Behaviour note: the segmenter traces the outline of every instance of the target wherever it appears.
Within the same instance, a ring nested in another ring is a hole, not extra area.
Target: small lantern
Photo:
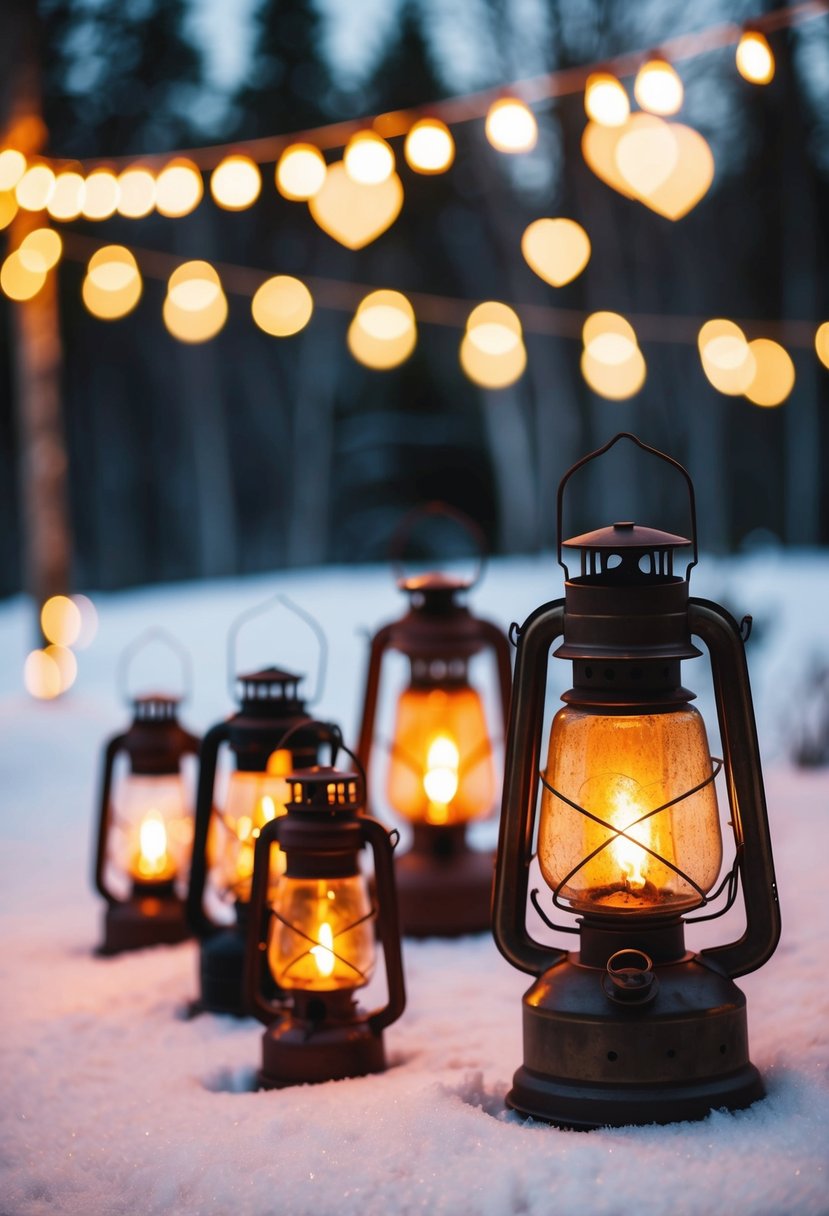
[[[199,740],[182,728],[176,716],[181,697],[157,693],[133,695],[126,692],[128,670],[136,655],[153,641],[162,641],[177,653],[187,668],[187,658],[173,638],[157,628],[147,632],[123,653],[120,679],[134,716],[127,731],[110,739],[106,745],[99,811],[94,876],[96,888],[107,902],[102,955],[154,945],[180,942],[190,936],[180,889],[187,881],[193,833],[193,810],[182,773],[182,760],[198,753]],[[126,758],[126,771],[118,771],[120,757]]]
[[[540,977],[523,998],[524,1058],[506,1102],[525,1115],[576,1128],[702,1118],[714,1107],[743,1108],[763,1095],[762,1081],[748,1057],[745,999],[732,978],[759,968],[774,951],[779,935],[779,915],[752,702],[740,627],[720,605],[688,596],[688,574],[698,558],[693,485],[681,465],[624,433],[574,466],[563,479],[558,495],[559,559],[566,573],[565,598],[538,608],[520,629],[507,751],[493,918],[496,943],[512,965]],[[623,522],[561,542],[563,493],[571,474],[624,438],[670,465],[684,476],[689,494],[692,539]],[[711,760],[702,717],[689,703],[694,696],[680,681],[680,661],[700,655],[692,634],[709,650],[724,759]],[[731,907],[742,882],[746,927],[739,940],[686,953],[683,923],[711,919]],[[563,636],[555,656],[573,661],[573,685],[552,723],[546,767],[539,772],[549,650]],[[578,954],[538,943],[526,926],[533,848],[548,894],[533,885],[529,898],[544,924],[580,935]],[[736,851],[733,866],[719,883],[722,848],[714,778],[723,765]],[[684,578],[672,573],[675,550],[694,546]],[[580,575],[570,577],[561,548],[580,553]],[[578,924],[556,922],[553,909],[576,913]],[[542,790],[536,837],[536,804],[539,782]]]
[[[266,824],[257,840],[247,955],[246,989],[249,1008],[267,1027],[263,1037],[263,1065],[258,1080],[264,1089],[378,1073],[386,1069],[382,1031],[403,1013],[405,997],[392,855],[397,836],[363,813],[366,786],[361,772],[344,772],[325,765],[290,774],[287,814]],[[385,965],[387,996],[385,1005],[369,1013],[356,1006],[355,993],[369,982],[375,965],[375,936],[381,939]],[[359,859],[364,845],[371,845],[374,861],[374,904]],[[272,850],[279,845],[285,869],[274,885]],[[279,1003],[267,998],[268,985],[283,993]]]
[[[509,643],[497,625],[475,617],[459,598],[480,580],[482,560],[473,578],[454,578],[440,572],[407,577],[395,559],[398,586],[410,598],[407,615],[381,628],[372,639],[366,680],[358,754],[370,778],[381,673],[388,652],[400,652],[409,661],[409,682],[398,698],[386,778],[386,800],[394,811],[413,826],[412,848],[395,862],[402,931],[413,936],[450,936],[489,929],[494,853],[471,849],[466,840],[467,824],[492,814],[497,799],[492,730],[487,721],[483,698],[470,679],[470,661],[481,652],[490,652],[496,663],[503,731],[507,718],[511,680]],[[482,537],[472,521],[442,503],[430,503],[406,516],[396,536],[396,554],[401,553],[414,523],[425,515],[444,515],[461,524],[482,547]]]
[[[190,1007],[193,1013],[204,1011],[244,1014],[243,992],[244,941],[251,888],[255,842],[265,824],[283,813],[288,790],[285,776],[295,768],[315,764],[321,739],[299,690],[304,677],[273,666],[234,678],[239,710],[227,720],[212,726],[203,739],[200,756],[192,866],[186,912],[193,932],[200,940],[200,998]],[[240,616],[231,629],[229,640],[229,669],[235,669],[235,639],[243,624],[273,607],[273,597]],[[236,765],[229,775],[225,799],[220,807],[216,791],[219,755],[226,744]],[[326,643],[315,622],[281,596],[275,598],[302,618],[314,631],[322,651],[316,695],[322,682]],[[233,906],[232,923],[222,918],[222,908]]]

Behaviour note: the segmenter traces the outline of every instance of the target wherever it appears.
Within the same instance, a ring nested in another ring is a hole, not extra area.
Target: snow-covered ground
[[[385,1075],[277,1092],[251,1092],[261,1030],[257,1022],[209,1016],[186,1022],[181,1011],[195,992],[196,951],[192,943],[103,960],[93,957],[102,909],[90,886],[91,833],[101,744],[127,720],[114,686],[119,651],[151,623],[167,626],[191,647],[195,673],[194,698],[181,716],[199,731],[230,712],[224,653],[226,629],[235,614],[273,591],[283,591],[318,617],[331,643],[328,679],[319,710],[355,737],[365,649],[361,631],[399,614],[401,602],[386,570],[333,569],[96,597],[101,629],[92,648],[82,653],[77,687],[58,703],[34,703],[19,682],[31,623],[22,600],[0,606],[0,736],[2,740],[2,884],[0,888],[0,1214],[4,1216],[214,1213],[291,1216],[371,1214],[576,1214],[826,1214],[829,1210],[829,985],[825,945],[829,867],[829,770],[794,771],[787,762],[787,738],[811,668],[829,656],[829,557],[814,555],[755,556],[728,562],[705,558],[693,577],[693,592],[755,614],[759,629],[749,645],[784,923],[782,943],[767,967],[740,982],[747,994],[752,1058],[766,1077],[768,1098],[745,1112],[715,1113],[702,1123],[575,1133],[526,1123],[505,1110],[503,1096],[521,1059],[520,998],[529,981],[502,960],[488,936],[404,945],[409,1007],[385,1037],[392,1066]],[[507,625],[561,592],[560,572],[550,559],[495,561],[473,599],[475,610]],[[288,652],[278,638],[287,618],[264,618],[240,639],[240,666],[309,664],[312,651],[294,625]],[[700,686],[706,662],[687,668],[686,683]],[[699,704],[711,719],[704,686]]]

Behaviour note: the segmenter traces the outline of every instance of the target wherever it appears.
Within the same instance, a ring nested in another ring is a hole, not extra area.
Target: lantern
[[[316,762],[320,739],[299,689],[303,676],[272,666],[234,678],[239,710],[228,719],[213,726],[204,737],[200,752],[192,867],[187,902],[187,916],[193,932],[200,940],[200,996],[190,1011],[228,1012],[241,1016],[245,1012],[242,996],[244,941],[251,888],[255,842],[264,824],[284,813],[288,772]],[[273,607],[272,599],[242,615],[232,627],[229,642],[230,670],[235,669],[234,642],[242,624]],[[221,803],[217,793],[218,761],[225,750],[231,754],[233,765]],[[312,627],[321,648],[318,694],[324,665],[325,641],[314,621],[282,597],[275,597]]]
[[[564,1126],[580,1128],[701,1118],[715,1107],[740,1108],[763,1096],[762,1080],[748,1058],[745,998],[732,979],[760,967],[776,949],[779,915],[754,718],[741,629],[722,606],[689,596],[688,576],[697,559],[694,492],[684,468],[631,435],[621,434],[574,466],[563,479],[558,494],[559,560],[566,572],[565,597],[537,609],[519,630],[493,911],[495,943],[513,965],[539,977],[523,998],[524,1059],[506,1101],[517,1111]],[[685,477],[690,503],[691,539],[622,521],[561,543],[563,492],[571,475],[624,438],[667,463]],[[702,718],[690,704],[694,694],[680,684],[680,661],[700,655],[691,635],[703,642],[709,654],[723,751],[723,761],[711,760]],[[740,939],[687,954],[683,923],[711,919],[731,906],[742,883],[746,928]],[[573,685],[553,721],[545,767],[539,774],[549,648],[563,638],[554,655],[573,661]],[[547,892],[534,879],[529,899],[546,926],[579,933],[579,953],[568,953],[537,941],[527,927],[527,894],[536,863]],[[735,850],[734,865],[720,880],[722,846],[714,778],[723,765]],[[674,552],[687,544],[694,548],[684,577],[673,573]],[[580,554],[580,573],[570,576],[561,548]],[[553,919],[555,909],[576,913],[579,927]],[[538,784],[543,788],[536,830]]]
[[[198,753],[199,740],[180,725],[176,713],[182,697],[158,693],[126,696],[133,708],[133,720],[127,731],[110,739],[106,745],[100,798],[94,873],[95,886],[107,903],[103,942],[99,952],[105,954],[183,941],[190,936],[180,889],[187,880],[193,833],[193,810],[182,770],[182,760]],[[155,640],[172,647],[187,667],[187,657],[173,638],[157,628],[146,633],[124,652],[121,664],[121,681],[125,691],[129,666],[140,650]]]
[[[482,695],[471,679],[470,661],[485,651],[495,659],[502,720],[506,723],[511,679],[508,641],[496,624],[474,617],[460,597],[480,579],[482,562],[473,578],[461,579],[438,572],[407,577],[396,560],[397,584],[409,599],[409,610],[404,617],[381,628],[372,639],[365,688],[358,754],[370,778],[381,674],[387,654],[399,651],[408,661],[410,679],[398,698],[386,778],[386,801],[412,828],[412,848],[395,862],[402,931],[413,936],[450,936],[489,928],[493,865],[493,853],[471,849],[466,839],[468,823],[491,815],[497,798],[492,728],[488,722]],[[414,522],[427,515],[444,515],[462,525],[481,544],[477,528],[468,518],[440,503],[431,503],[407,515],[396,536],[396,552],[402,551]]]
[[[265,1025],[260,1086],[269,1088],[377,1073],[386,1069],[382,1031],[403,1013],[405,997],[392,856],[397,836],[363,813],[366,786],[361,772],[342,772],[330,766],[316,766],[288,776],[287,814],[264,825],[256,845],[246,976],[248,1006]],[[369,982],[375,965],[375,935],[382,941],[388,995],[384,1006],[365,1013],[356,1004],[355,993]],[[370,845],[374,861],[374,901],[359,864],[363,846]],[[284,872],[274,886],[272,852],[277,845],[284,860]],[[268,999],[263,974],[283,995],[278,1003]]]

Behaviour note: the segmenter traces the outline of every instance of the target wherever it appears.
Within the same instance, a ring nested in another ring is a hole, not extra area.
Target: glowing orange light
[[[317,194],[325,182],[327,169],[324,158],[320,150],[314,145],[302,143],[290,145],[282,154],[277,164],[275,176],[277,188],[282,195],[290,200],[305,201]]]
[[[727,395],[741,395],[749,388],[756,374],[756,359],[741,329],[735,324],[725,319],[714,319],[702,325],[698,337],[698,346],[703,370],[710,383],[721,392]]]
[[[661,116],[674,115],[681,107],[685,95],[681,79],[671,64],[661,56],[653,56],[641,67],[634,81],[634,96],[642,109]]]
[[[23,678],[26,689],[34,698],[48,700],[53,699],[60,695],[62,688],[62,679],[60,669],[55,659],[44,650],[33,650],[27,657],[24,664]]]
[[[60,258],[62,251],[62,241],[57,232],[49,228],[41,228],[28,233],[24,238],[19,248],[22,262],[28,269],[36,272],[41,271],[47,271],[55,266]]]
[[[71,688],[77,678],[78,668],[77,660],[71,649],[65,646],[51,644],[45,648],[44,653],[55,662],[59,670],[61,683],[60,692],[64,692]]]
[[[250,206],[258,197],[261,190],[261,174],[257,164],[247,156],[233,155],[224,159],[210,175],[210,188],[213,199],[221,207],[228,210],[241,210]]]
[[[136,305],[142,293],[142,280],[133,254],[123,246],[111,245],[97,250],[90,259],[82,288],[82,297],[87,308],[94,316],[104,320],[115,320],[127,315]]]
[[[745,395],[750,401],[759,406],[769,408],[779,406],[790,394],[795,384],[795,370],[793,362],[785,349],[778,343],[770,339],[759,338],[749,342],[749,348],[755,360],[755,373],[749,386],[745,391]]]
[[[620,127],[627,121],[630,111],[630,105],[625,89],[616,77],[606,72],[597,72],[588,76],[584,99],[585,110],[589,118],[602,127]]]
[[[200,202],[203,195],[203,182],[197,167],[191,162],[182,158],[170,162],[159,174],[156,181],[156,208],[159,213],[167,217],[180,217],[193,211]]]
[[[131,861],[130,868],[133,877],[143,882],[167,882],[176,875],[176,865],[168,850],[168,841],[166,825],[160,811],[150,809],[141,821],[138,832],[138,848]]]
[[[11,299],[18,301],[25,301],[34,297],[42,288],[46,280],[46,271],[42,269],[31,269],[27,264],[23,256],[18,250],[7,256],[0,269],[0,289]]]
[[[269,279],[258,288],[251,303],[252,316],[257,326],[270,336],[285,337],[298,333],[308,324],[313,312],[313,300],[310,292],[303,282],[290,276],[276,276]]]
[[[81,174],[72,170],[68,170],[57,174],[54,190],[47,204],[47,209],[52,218],[63,221],[75,219],[82,213],[85,194],[85,182]]]
[[[404,154],[407,162],[412,169],[423,174],[436,174],[444,172],[451,166],[455,155],[455,144],[449,128],[440,120],[432,118],[418,120],[409,130],[404,145]]]
[[[381,290],[367,295],[361,302],[349,328],[347,340],[350,352],[358,361],[377,370],[386,370],[397,366],[410,356],[416,344],[417,334],[413,309],[407,298],[399,292]]]
[[[13,190],[7,191],[0,191],[0,231],[6,228],[17,215],[19,208],[15,194]]]
[[[43,164],[36,164],[27,169],[17,183],[15,190],[17,201],[21,208],[31,211],[37,211],[45,209],[50,200],[55,187],[55,175],[49,167]]]
[[[502,98],[492,104],[487,114],[485,124],[486,135],[490,143],[496,150],[506,153],[518,153],[531,150],[536,145],[538,132],[535,116],[525,103],[516,98]]]
[[[345,149],[343,159],[346,172],[352,180],[364,185],[378,185],[386,181],[395,170],[395,158],[391,146],[373,131],[361,131],[351,137]]]
[[[142,218],[150,213],[154,208],[156,199],[156,179],[149,169],[139,166],[134,166],[123,171],[118,178],[119,194],[117,208],[119,213],[128,218]]]
[[[576,278],[586,266],[591,254],[591,244],[586,232],[577,222],[564,218],[542,218],[530,224],[522,235],[521,248],[525,259],[532,270],[545,281],[556,287],[562,286]]]
[[[27,165],[26,157],[17,149],[7,148],[0,151],[0,191],[8,191],[14,189],[26,171]]]
[[[169,278],[167,295],[163,307],[163,318],[168,331],[179,340],[188,343],[197,343],[209,340],[221,330],[227,318],[228,307],[218,274],[210,264],[202,261],[192,261],[179,266]]]
[[[103,220],[112,216],[117,209],[119,198],[119,189],[118,180],[113,172],[107,169],[100,169],[92,172],[85,180],[85,188],[82,203],[82,213],[85,218],[92,220]]]
[[[77,605],[69,597],[58,595],[49,598],[42,607],[40,616],[41,628],[48,641],[60,647],[71,647],[76,642],[81,630],[81,614]]]
[[[775,59],[770,45],[764,34],[759,31],[746,30],[742,34],[737,47],[735,56],[737,69],[742,77],[751,83],[762,85],[770,83],[775,73]]]
[[[364,247],[385,232],[399,215],[403,202],[403,186],[396,172],[382,183],[374,185],[358,183],[348,176],[342,161],[329,166],[323,186],[309,201],[308,206],[314,220],[326,233],[348,248],[356,250]]]
[[[815,336],[815,347],[818,357],[823,365],[829,368],[829,322],[824,322],[819,326]]]

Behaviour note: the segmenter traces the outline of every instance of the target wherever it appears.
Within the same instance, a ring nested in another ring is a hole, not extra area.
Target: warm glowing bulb
[[[167,832],[163,818],[157,810],[151,810],[144,817],[139,828],[139,845],[134,867],[134,875],[140,879],[155,879],[171,877],[174,872],[174,866],[167,850]]]
[[[277,188],[284,197],[296,201],[304,201],[317,194],[325,182],[327,167],[322,153],[315,145],[299,143],[290,146],[282,153],[278,162],[275,175]]]
[[[459,783],[459,751],[453,740],[447,736],[438,736],[431,744],[427,753],[426,768],[423,778],[423,787],[432,806],[427,816],[432,822],[436,818],[434,811],[441,809],[444,813],[440,818],[445,818],[445,807],[456,795]]]
[[[251,305],[251,310],[254,321],[259,328],[272,336],[285,337],[298,333],[308,324],[313,312],[313,301],[310,291],[301,281],[290,276],[274,276],[263,283],[255,292]]]
[[[326,922],[322,922],[319,927],[317,937],[318,944],[312,947],[310,952],[313,956],[320,976],[327,977],[334,972],[335,956],[333,952],[333,934],[331,926]]]
[[[63,221],[75,219],[82,213],[85,195],[85,181],[81,174],[74,171],[68,170],[57,174],[54,190],[47,204],[47,209],[52,218]]]
[[[27,167],[26,157],[18,150],[6,147],[0,154],[0,191],[13,190],[25,172]]]
[[[488,140],[496,150],[507,153],[518,153],[531,150],[536,145],[538,132],[535,116],[526,104],[515,98],[503,98],[493,104],[488,111],[485,124],[485,129]]]
[[[15,194],[13,190],[7,191],[0,191],[0,231],[6,228],[12,221],[18,213],[19,208]]]
[[[18,301],[25,301],[34,297],[43,286],[46,280],[46,272],[43,268],[37,269],[31,268],[19,250],[7,255],[0,269],[0,289],[11,299]]]
[[[756,370],[756,359],[741,329],[734,323],[724,319],[715,319],[705,323],[701,328],[698,337],[698,346],[703,370],[710,383],[719,391],[727,395],[739,395],[745,393],[753,381]]]
[[[105,320],[115,320],[127,315],[136,305],[142,293],[142,280],[133,254],[124,246],[110,245],[97,250],[88,263],[87,274],[82,285],[82,295],[84,303],[92,315]]]
[[[62,241],[57,232],[49,228],[39,228],[26,235],[21,243],[19,250],[23,264],[32,271],[47,271],[55,266],[60,258],[62,251]]]
[[[590,119],[604,127],[616,127],[624,125],[630,114],[630,105],[626,92],[620,81],[610,73],[598,72],[590,75],[587,81],[584,98],[585,111]]]
[[[395,170],[395,159],[393,150],[387,142],[375,133],[370,131],[362,131],[354,135],[349,141],[344,151],[343,160],[347,174],[352,180],[365,185],[377,185],[387,180]]]
[[[448,127],[438,119],[426,118],[415,123],[408,132],[404,146],[404,155],[409,166],[417,172],[425,174],[436,174],[446,171],[452,164],[455,154],[454,140]]]
[[[634,95],[642,109],[654,114],[662,116],[676,114],[681,107],[685,95],[681,79],[671,64],[661,57],[654,57],[647,61],[638,71],[634,84]]]
[[[404,329],[400,323],[400,331],[395,338],[387,337],[381,338],[373,337],[362,324],[362,316],[358,313],[350,324],[347,336],[347,345],[352,356],[360,363],[375,370],[388,370],[398,366],[410,356],[417,342],[417,331],[415,324],[407,322]],[[380,319],[385,315],[378,308],[373,314],[378,324],[387,324]],[[385,317],[401,316],[389,310]]]
[[[755,360],[755,371],[751,382],[745,391],[745,396],[756,405],[769,408],[778,406],[789,396],[795,384],[795,370],[793,362],[785,349],[778,343],[770,339],[759,338],[749,343],[749,348]]]
[[[360,326],[370,337],[380,340],[394,341],[408,332],[414,324],[414,312],[409,301],[401,292],[381,290],[368,294],[359,304],[355,319]]]
[[[633,892],[643,891],[647,880],[643,867],[648,859],[643,847],[652,848],[650,821],[646,819],[637,824],[648,808],[638,806],[623,790],[615,790],[609,801],[608,812],[608,822],[615,830],[624,831],[636,824],[637,843],[629,837],[634,834],[614,836],[608,848],[614,866],[618,867],[619,880],[624,888]]]
[[[55,176],[53,172],[47,165],[37,164],[27,169],[15,186],[15,192],[18,203],[21,208],[31,211],[46,209],[55,188]]]
[[[117,207],[119,213],[128,218],[141,218],[152,212],[156,199],[156,179],[148,169],[140,167],[132,167],[123,171],[118,177],[119,195]]]
[[[210,178],[210,188],[213,199],[221,207],[228,210],[242,210],[252,205],[261,192],[261,174],[257,164],[247,156],[233,155],[224,159],[213,172]]]
[[[184,159],[176,159],[169,163],[159,174],[156,183],[156,207],[159,213],[167,217],[179,217],[191,213],[201,200],[203,193],[203,185],[201,175],[193,163]]]
[[[24,664],[23,678],[25,687],[29,694],[38,699],[50,700],[60,695],[63,688],[63,683],[59,666],[54,657],[43,650],[33,650],[27,657]]]
[[[592,349],[585,349],[581,356],[580,367],[585,380],[594,392],[610,400],[624,400],[632,396],[641,389],[646,379],[647,367],[641,351],[637,348],[631,350],[627,359],[622,362],[609,363],[600,361],[593,356]]]
[[[635,332],[631,324],[620,314],[608,311],[599,311],[590,315],[585,322],[582,331],[582,339],[585,349],[591,349],[594,342],[610,335],[614,335],[626,340],[629,345],[624,350],[623,358],[629,357],[632,348],[636,348],[637,340]],[[616,362],[621,360],[606,357],[606,362]]]
[[[112,216],[117,209],[119,198],[119,189],[118,180],[112,171],[105,169],[100,169],[92,172],[86,179],[82,207],[82,213],[85,218],[92,220],[103,220]]]
[[[459,353],[461,367],[470,380],[481,387],[489,389],[502,389],[508,387],[518,380],[525,370],[527,359],[526,348],[520,338],[512,345],[501,353],[490,353],[484,350],[472,340],[472,333],[466,333],[462,340]]]
[[[206,341],[215,336],[222,328],[227,318],[227,303],[218,274],[208,262],[192,261],[181,265],[170,276],[167,295],[163,307],[163,320],[170,333],[180,341],[191,343]]]
[[[60,674],[61,684],[61,692],[67,691],[74,683],[77,677],[78,667],[77,659],[70,648],[61,645],[51,644],[45,648],[44,653],[56,663]]]
[[[829,322],[824,322],[819,327],[815,336],[815,347],[818,357],[823,365],[829,368]]]
[[[507,355],[521,344],[522,330],[520,320],[514,310],[502,303],[495,301],[487,301],[473,309],[467,321],[467,333],[470,343],[486,355],[497,356]]]
[[[564,218],[541,218],[530,224],[524,232],[521,242],[522,253],[530,268],[545,281],[557,288],[575,279],[583,270],[590,258],[591,244],[586,232],[577,222]]]
[[[741,36],[736,51],[736,66],[742,77],[752,83],[762,85],[770,83],[775,73],[775,58],[766,37],[760,32],[746,30]]]
[[[74,645],[81,631],[82,620],[80,611],[76,604],[66,596],[58,595],[47,600],[42,607],[40,618],[42,631],[48,641],[62,647],[68,647]]]

